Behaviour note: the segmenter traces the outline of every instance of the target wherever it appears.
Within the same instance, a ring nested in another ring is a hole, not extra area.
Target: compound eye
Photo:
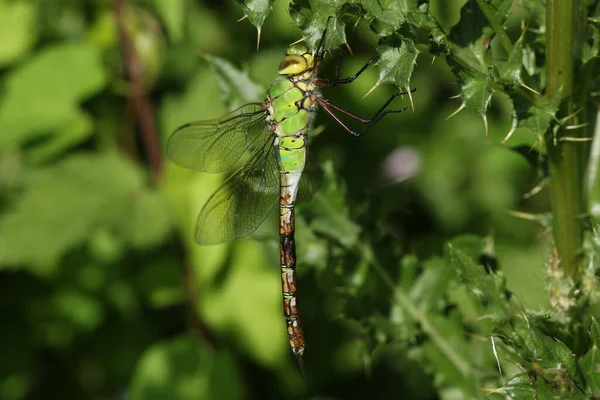
[[[307,60],[303,57],[299,55],[291,54],[293,55],[288,55],[284,58],[279,67],[278,71],[280,75],[295,75],[300,74],[306,71],[308,67]]]

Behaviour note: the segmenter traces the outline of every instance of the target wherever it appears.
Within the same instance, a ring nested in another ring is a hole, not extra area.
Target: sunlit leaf
[[[16,146],[21,146],[36,138],[41,137],[52,131],[62,129],[76,119],[82,119],[79,102],[98,92],[105,85],[105,76],[100,55],[93,46],[81,43],[64,43],[46,47],[33,58],[18,68],[11,71],[4,79],[5,90],[0,101],[0,136],[0,150]],[[79,135],[80,139],[86,135]]]
[[[389,84],[394,84],[400,88],[407,89],[410,85],[410,81],[416,61],[418,53],[414,43],[410,40],[403,40],[400,47],[392,47],[384,46],[379,49],[380,57],[378,62],[379,70],[379,82]]]
[[[272,9],[272,6],[275,0],[236,0],[236,2],[242,6],[245,15],[249,20],[257,29],[261,28],[266,18]]]
[[[4,38],[0,42],[0,67],[4,67],[16,60],[28,51],[36,41],[38,32],[38,27],[35,22],[37,15],[37,8],[33,3],[27,2],[12,2],[0,1],[0,38]]]
[[[84,243],[89,235],[99,227],[108,227],[116,230],[123,240],[138,248],[146,248],[163,240],[170,230],[170,219],[157,193],[145,187],[143,174],[136,166],[113,154],[81,154],[70,157],[53,166],[32,171],[26,175],[25,190],[12,207],[4,212],[0,221],[0,265],[52,264],[69,250]]]

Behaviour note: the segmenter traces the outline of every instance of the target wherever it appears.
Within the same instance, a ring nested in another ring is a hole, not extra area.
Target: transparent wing
[[[279,199],[279,166],[272,147],[273,138],[269,138],[252,156],[246,164],[226,181],[210,198],[199,215],[196,227],[196,241],[201,244],[215,244],[231,240],[249,235],[262,223]]]
[[[194,122],[186,124],[178,128],[171,136],[167,145],[167,156],[176,163],[188,169],[214,173],[222,171],[233,166],[244,152],[261,134],[265,129],[265,121],[266,113],[263,103],[249,103],[229,113],[218,119]]]

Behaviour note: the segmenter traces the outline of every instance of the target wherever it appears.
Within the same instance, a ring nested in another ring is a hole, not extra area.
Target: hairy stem
[[[583,227],[581,219],[584,210],[583,181],[583,171],[585,159],[585,144],[568,139],[582,137],[586,134],[584,129],[568,129],[583,123],[585,118],[585,112],[576,113],[583,103],[578,103],[578,96],[574,96],[576,83],[574,73],[578,39],[576,35],[580,16],[577,0],[548,0],[546,11],[547,26],[546,31],[546,95],[549,100],[556,95],[561,96],[562,102],[557,115],[561,123],[553,123],[546,136],[546,144],[548,152],[550,171],[550,191],[552,206],[555,243],[563,270],[567,276],[575,277],[580,265],[580,253],[583,237]]]

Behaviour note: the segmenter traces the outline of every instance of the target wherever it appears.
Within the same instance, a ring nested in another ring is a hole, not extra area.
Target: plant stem
[[[580,260],[579,253],[582,246],[583,228],[580,218],[584,211],[583,180],[583,164],[585,160],[585,147],[582,143],[565,140],[565,137],[583,137],[584,129],[567,130],[565,126],[581,124],[584,113],[579,113],[573,117],[565,118],[573,115],[579,106],[574,97],[574,60],[579,59],[575,53],[577,41],[575,27],[580,17],[577,0],[548,0],[546,11],[546,96],[548,100],[559,94],[563,100],[556,117],[566,119],[552,125],[546,135],[550,172],[550,191],[552,206],[555,244],[566,276],[575,277],[579,270]]]
[[[487,4],[486,0],[477,0],[477,3],[480,9],[486,18],[488,22],[496,34],[499,40],[507,54],[510,54],[513,46],[511,41],[504,29],[501,23],[494,16],[492,8]]]
[[[162,163],[162,159],[157,130],[155,126],[153,107],[147,95],[143,81],[143,67],[136,52],[132,38],[126,25],[126,0],[114,0],[113,5],[115,17],[117,24],[120,38],[121,50],[124,65],[127,72],[131,90],[131,99],[134,110],[137,116],[149,163],[153,173],[153,177],[156,181],[161,172]]]

